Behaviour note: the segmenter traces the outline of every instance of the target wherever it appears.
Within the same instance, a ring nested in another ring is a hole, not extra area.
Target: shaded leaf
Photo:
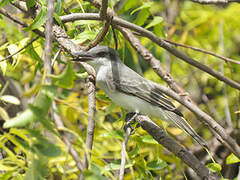
[[[47,12],[47,8],[44,6],[42,6],[41,10],[37,16],[34,21],[29,27],[25,28],[23,29],[27,31],[28,31],[36,29],[40,27],[45,23]]]
[[[14,0],[2,0],[0,3],[0,8],[5,5],[13,1]]]
[[[147,163],[147,169],[152,170],[160,170],[166,167],[167,167],[167,163],[164,161],[158,158],[157,159]]]
[[[29,9],[35,5],[35,0],[26,0],[26,4],[28,9]]]

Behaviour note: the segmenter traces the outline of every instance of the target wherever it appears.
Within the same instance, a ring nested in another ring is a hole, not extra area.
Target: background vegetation
[[[0,97],[1,101],[0,114],[0,179],[77,179],[81,176],[79,163],[83,161],[85,152],[90,152],[85,144],[89,115],[89,87],[92,81],[82,66],[69,62],[72,58],[69,50],[62,46],[55,34],[51,52],[52,66],[46,65],[46,50],[47,44],[41,34],[47,27],[46,23],[48,10],[46,0],[35,1],[31,0],[22,1],[2,0],[0,4],[0,67],[1,71],[0,84]],[[108,2],[108,6],[116,11],[117,16],[144,28],[164,39],[177,43],[177,49],[203,64],[231,79],[239,82],[240,76],[239,46],[240,42],[240,3],[230,3],[202,4],[197,2],[173,0],[157,1],[144,1],[130,0],[117,2],[113,0]],[[141,34],[137,31],[136,35],[144,47],[151,52],[170,73],[177,82],[189,95],[199,108],[215,119],[236,142],[240,145],[239,120],[239,89],[232,87],[201,70],[183,61]],[[94,139],[91,154],[87,156],[89,164],[88,170],[84,170],[84,179],[118,179],[121,160],[121,151],[125,133],[123,127],[125,123],[126,110],[122,109],[111,102],[100,89],[96,88],[96,105]],[[130,137],[127,144],[127,160],[124,179],[198,179],[197,175],[177,157],[152,138],[146,131],[139,126]],[[207,152],[179,129],[157,119],[152,119],[166,130],[171,137],[194,154],[203,164],[223,178],[228,179],[236,179],[240,177],[239,159],[238,154],[230,150],[224,141],[218,141],[212,130],[201,122],[197,116],[179,103],[174,101],[175,104],[198,133],[208,142],[210,152],[215,160],[215,163]],[[77,13],[99,13],[99,8],[94,7],[93,1],[67,0],[57,0],[54,4],[54,23],[66,31],[68,38],[80,46],[86,46],[93,41],[102,29],[106,21],[86,20],[78,20],[66,23],[61,22],[62,15]],[[124,63],[148,79],[169,86],[154,71],[150,64],[138,53],[121,32],[115,28],[115,36],[117,37],[118,51]],[[106,36],[101,44],[115,48],[113,28],[109,27]],[[232,58],[226,60],[179,45],[185,44],[207,50],[224,57]],[[20,21],[14,22],[13,18]],[[74,156],[75,151],[79,156]]]

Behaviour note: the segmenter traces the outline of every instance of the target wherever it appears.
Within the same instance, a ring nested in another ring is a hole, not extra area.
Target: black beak
[[[80,51],[76,53],[74,53],[74,59],[73,57],[72,61],[79,61],[83,62],[90,61],[94,59],[94,58],[95,57],[88,52],[84,51]]]

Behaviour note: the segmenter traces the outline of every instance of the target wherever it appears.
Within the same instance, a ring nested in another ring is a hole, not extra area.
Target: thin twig
[[[20,49],[16,52],[8,56],[3,59],[0,60],[0,62],[4,61],[8,59],[17,54],[26,48],[39,38],[39,36],[33,39],[22,48]]]
[[[53,36],[52,32],[53,22],[54,4],[54,0],[48,0],[47,13],[46,20],[45,39],[44,48],[45,46],[44,53],[44,67],[46,68],[46,72],[47,74],[51,74],[51,62],[52,44]],[[50,81],[50,79],[47,79],[47,81]]]
[[[90,42],[86,48],[84,49],[87,51],[92,48],[94,47],[102,41],[103,41],[108,31],[110,24],[111,20],[106,20],[103,27],[100,32],[99,32],[94,40]]]
[[[219,4],[226,4],[234,2],[240,3],[240,1],[238,0],[190,0],[193,2],[201,4],[216,4],[214,5]]]
[[[203,69],[207,67],[207,71],[209,71],[213,74],[217,74],[218,79],[224,79],[224,83],[225,82],[233,87],[238,88],[240,89],[240,84],[224,76],[220,73],[215,71],[205,65],[202,64],[196,61],[177,50],[175,49],[166,42],[151,32],[143,28],[129,22],[127,22],[121,19],[114,16],[112,23],[114,24],[118,24],[120,26],[116,26],[120,31],[121,26],[128,28],[133,29],[145,36],[151,39],[162,47],[163,47],[178,57],[180,57],[192,64]],[[183,98],[186,96],[181,96],[183,97],[178,100],[182,105],[185,102],[191,103],[185,106],[196,114],[202,120],[203,120],[220,135],[222,139],[228,143],[230,145],[227,147],[231,147],[231,151],[235,153],[239,158],[240,156],[240,148],[237,144],[235,140],[230,137],[218,123],[216,123],[213,118],[201,110],[195,105],[194,104],[189,102],[189,98]],[[95,14],[91,13],[92,14],[84,14],[86,15],[80,14],[72,14],[68,19],[67,15],[63,18],[61,18],[65,20],[65,22],[71,19],[72,20],[78,20],[77,16],[82,19],[83,18],[90,17],[95,20],[100,20],[99,14]],[[160,62],[157,64],[157,60],[155,64],[158,65],[153,67],[153,69],[157,69],[162,73],[166,75],[165,79],[169,78],[168,74],[170,73],[164,73],[164,71],[159,69]],[[87,0],[94,4],[98,8],[101,6],[97,1],[91,0]],[[151,59],[152,55],[151,54],[147,54],[144,59]],[[134,42],[134,47],[139,47],[139,43],[138,42]],[[176,84],[175,86],[180,89],[182,89],[181,87]],[[168,95],[173,98],[172,94]],[[192,107],[194,107],[194,110],[192,110]]]
[[[223,60],[227,62],[229,62],[233,63],[238,64],[240,65],[240,61],[237,61],[233,59],[222,56],[219,55],[213,52],[199,48],[183,44],[175,42],[165,39],[163,40],[165,41],[176,46],[180,46],[182,47],[191,49],[197,51],[211,55]]]
[[[95,77],[94,77],[91,75],[89,75],[88,80],[89,78],[88,87],[88,121],[87,130],[86,141],[87,153],[86,151],[84,155],[84,159],[83,166],[84,164],[84,169],[87,169],[89,165],[89,162],[87,161],[91,160],[87,158],[87,157],[91,158],[91,154],[93,142],[94,134],[95,122],[94,118],[96,109],[95,93],[96,89],[95,84]],[[81,176],[83,177],[82,174]],[[81,177],[80,179],[82,179]]]
[[[56,54],[55,54],[51,64],[51,67],[53,67],[55,63],[55,62],[62,50],[60,49],[59,49]]]
[[[124,179],[124,175],[126,160],[126,150],[127,142],[131,133],[131,128],[129,127],[127,127],[125,133],[126,133],[124,139],[124,141],[122,143],[121,158],[121,162],[119,174],[119,180],[123,180]]]

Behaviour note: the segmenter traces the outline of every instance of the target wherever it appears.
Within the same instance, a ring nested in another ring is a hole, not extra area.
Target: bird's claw
[[[126,116],[126,124],[124,126],[124,130],[126,133],[128,127],[129,128],[131,129],[131,134],[135,133],[134,132],[134,128],[131,126],[135,123],[135,119],[138,114],[139,113],[128,113]]]

